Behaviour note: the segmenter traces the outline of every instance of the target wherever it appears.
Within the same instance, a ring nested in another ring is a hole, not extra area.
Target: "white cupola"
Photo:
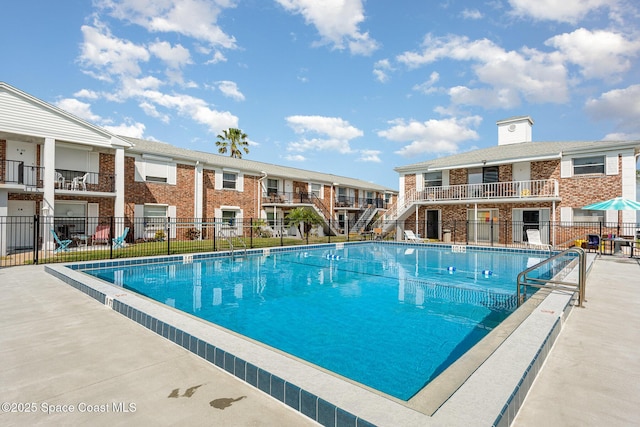
[[[498,145],[504,145],[525,142],[532,142],[532,132],[533,120],[528,116],[517,116],[497,121],[498,131]]]

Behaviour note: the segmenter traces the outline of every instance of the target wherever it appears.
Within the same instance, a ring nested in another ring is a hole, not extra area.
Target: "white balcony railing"
[[[441,202],[476,202],[480,201],[485,202],[493,200],[502,200],[523,201],[544,198],[554,198],[559,197],[558,181],[554,179],[547,179],[543,180],[535,180],[489,183],[453,185],[434,187],[428,187],[421,191],[410,189],[403,195],[399,195],[397,202],[388,209],[384,216],[378,222],[395,220],[415,203],[426,202],[436,203]]]
[[[540,198],[552,198],[558,196],[558,189],[557,180],[553,179],[539,180],[520,181],[474,184],[454,185],[435,187],[427,187],[422,191],[417,193],[413,201],[471,201],[481,199],[517,199]]]

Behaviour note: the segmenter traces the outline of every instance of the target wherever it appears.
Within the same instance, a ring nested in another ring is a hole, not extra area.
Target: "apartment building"
[[[51,219],[61,237],[72,235],[93,235],[101,218],[110,217],[125,218],[114,232],[119,236],[126,224],[134,224],[133,218],[145,218],[145,226],[132,229],[130,239],[143,238],[154,231],[155,218],[222,219],[231,223],[250,218],[272,221],[283,218],[292,208],[303,206],[314,208],[326,220],[325,233],[346,233],[364,227],[389,204],[395,202],[396,190],[353,178],[241,159],[237,159],[201,151],[188,150],[160,142],[142,140],[115,135],[5,83],[0,81],[0,217],[14,218],[38,216]],[[0,253],[4,254],[16,248],[33,247],[33,233],[13,233],[10,219],[0,227]],[[37,245],[53,246],[50,233],[40,233],[46,239]]]
[[[550,229],[550,224],[569,226],[581,222],[620,223],[636,223],[636,213],[632,211],[586,211],[581,208],[591,203],[621,196],[636,201],[636,165],[640,149],[640,141],[565,141],[535,142],[532,137],[533,120],[528,116],[520,116],[498,121],[497,145],[490,147],[395,168],[399,175],[399,201],[386,212],[387,227],[399,224],[420,233],[423,237],[447,240],[448,227],[453,223],[468,224],[457,238],[462,241],[511,243],[526,241],[526,228],[538,228],[546,244],[554,239],[555,230]],[[483,224],[496,224],[495,228],[478,226]]]

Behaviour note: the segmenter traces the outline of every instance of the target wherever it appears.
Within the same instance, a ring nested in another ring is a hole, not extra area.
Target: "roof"
[[[99,135],[99,138],[112,146],[119,146],[130,147],[128,142],[105,129],[78,117],[64,110],[37,98],[12,86],[5,82],[0,81],[0,90],[12,95],[18,99],[26,100],[29,105],[33,105],[41,111],[45,111],[61,118],[56,124],[59,127],[65,127],[60,124],[68,123],[72,123],[86,129],[94,135]],[[42,117],[30,117],[31,122],[22,118],[21,122],[22,126],[31,125],[41,129],[53,123],[49,121],[42,121]],[[62,134],[62,140],[70,140],[69,138],[65,138],[64,129],[60,129],[59,135],[52,135],[60,138]],[[15,114],[24,114],[24,111],[14,111]],[[79,136],[79,138],[86,137],[88,133]],[[65,136],[69,137],[68,132]]]
[[[231,169],[253,173],[260,175],[264,172],[267,176],[311,182],[330,184],[336,183],[340,186],[382,192],[388,192],[397,193],[397,190],[366,181],[353,178],[301,169],[244,159],[239,159],[203,151],[191,150],[174,146],[167,143],[120,136],[134,145],[128,152],[144,154],[149,154],[194,162],[199,162],[214,167]]]
[[[564,155],[596,153],[622,149],[633,149],[636,154],[640,153],[640,141],[557,141],[555,142],[526,142],[494,146],[430,160],[422,162],[395,168],[394,170],[401,173],[430,170],[455,169],[469,167],[477,167],[485,165],[492,165],[507,164],[516,162],[555,159],[560,159]]]

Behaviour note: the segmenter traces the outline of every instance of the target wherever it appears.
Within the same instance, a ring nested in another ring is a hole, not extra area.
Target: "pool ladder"
[[[517,297],[518,305],[521,305],[526,299],[526,290],[528,286],[541,289],[565,291],[573,292],[577,293],[577,301],[579,307],[583,307],[583,304],[586,300],[585,290],[586,286],[586,255],[584,249],[573,247],[554,255],[547,259],[519,273],[517,277]],[[551,279],[545,279],[534,277],[528,277],[528,274],[559,258],[572,256],[575,258],[577,253],[577,282],[569,282],[564,280],[567,275],[574,275],[570,272],[565,271],[571,264],[575,265],[573,260],[561,270],[566,273],[555,274]]]
[[[242,246],[245,257],[246,255],[247,249],[246,245],[242,239],[238,236],[234,230],[221,230],[218,232],[218,236],[223,239],[228,243],[231,253],[232,257],[236,256],[235,255],[235,248],[233,244],[234,240]]]

